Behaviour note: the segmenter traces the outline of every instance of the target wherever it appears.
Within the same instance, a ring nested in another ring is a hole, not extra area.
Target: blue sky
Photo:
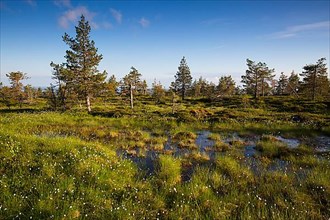
[[[131,66],[137,68],[149,85],[156,79],[167,87],[173,79],[181,59],[185,55],[194,78],[202,77],[215,82],[221,76],[231,74],[237,83],[246,70],[246,58],[266,62],[270,68],[274,68],[278,77],[281,72],[289,75],[292,70],[299,74],[305,64],[315,63],[320,57],[325,57],[329,64],[330,52],[329,37],[330,28],[329,1],[181,1],[87,1],[53,0],[46,1],[26,0],[0,0],[1,23],[0,42],[1,56],[0,65],[1,81],[8,84],[5,74],[12,71],[23,71],[31,78],[24,82],[37,86],[47,86],[52,82],[50,62],[60,63],[65,62],[64,55],[68,47],[61,39],[66,31],[70,36],[75,36],[74,27],[83,13],[92,26],[91,36],[103,57],[99,67],[100,71],[106,70],[110,77],[113,73],[118,80],[128,73]]]

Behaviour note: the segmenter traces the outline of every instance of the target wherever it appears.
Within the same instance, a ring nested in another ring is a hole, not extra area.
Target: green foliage
[[[185,57],[183,57],[178,68],[178,70],[175,76],[175,82],[173,83],[173,87],[175,91],[179,93],[181,96],[182,100],[184,100],[187,92],[190,87],[191,87],[192,79],[189,66],[187,64]]]
[[[330,82],[329,84],[328,74],[325,61],[325,58],[322,58],[318,60],[316,64],[305,65],[303,68],[304,70],[302,74],[300,74],[303,78],[303,80],[301,86],[301,90],[304,95],[313,100],[318,99],[325,99],[329,98],[330,92]]]
[[[250,218],[267,219],[327,219],[329,215],[329,162],[327,153],[316,153],[313,145],[307,145],[317,135],[325,135],[329,125],[326,103],[306,101],[302,100],[298,101],[289,97],[268,97],[264,99],[265,108],[236,108],[241,100],[241,96],[234,96],[230,99],[219,100],[211,105],[204,100],[188,99],[182,102],[178,108],[179,114],[171,114],[171,103],[169,99],[156,106],[151,98],[142,96],[133,112],[119,96],[111,98],[109,106],[98,100],[92,115],[75,108],[63,113],[40,111],[44,110],[42,101],[27,112],[17,109],[1,109],[0,125],[0,218],[67,219],[79,218],[104,219],[181,219],[246,219]],[[293,149],[286,147],[275,135],[298,138],[303,144]],[[217,142],[213,145],[203,147],[196,143],[202,130],[211,131],[208,142]],[[258,141],[261,136],[254,156],[244,156],[245,147]],[[296,103],[302,110],[297,113],[289,103]],[[150,163],[154,165],[149,171],[144,168]],[[292,121],[293,116],[299,116],[299,121]],[[178,147],[179,143],[183,143],[183,148]],[[190,121],[184,123],[183,117]],[[242,142],[243,139],[253,143]],[[251,100],[251,106],[256,104]],[[189,122],[194,118],[194,123]]]
[[[217,94],[220,96],[230,96],[234,95],[235,91],[235,82],[230,75],[228,76],[221,76],[219,80],[219,82],[217,88]]]
[[[82,15],[80,20],[76,29],[76,37],[74,38],[70,37],[66,32],[64,35],[63,40],[71,49],[66,51],[66,63],[60,65],[54,64],[52,61],[51,66],[55,69],[54,78],[58,81],[59,87],[59,95],[60,99],[65,99],[65,95],[63,95],[62,86],[61,88],[63,82],[65,90],[71,90],[76,93],[79,97],[86,101],[86,107],[89,113],[91,110],[91,99],[93,95],[97,95],[99,91],[103,89],[105,79],[107,74],[104,70],[103,74],[97,70],[97,66],[98,66],[103,57],[97,53],[97,49],[93,40],[90,40],[90,34],[91,28],[88,21],[86,21],[84,16]]]
[[[7,74],[6,75],[10,81],[11,87],[6,87],[0,88],[0,92],[2,100],[3,103],[9,108],[14,105],[20,104],[18,105],[22,108],[23,101],[27,99],[27,95],[28,94],[23,91],[24,86],[22,82],[22,80],[28,79],[27,74],[20,71],[15,71],[17,72],[11,72]]]
[[[5,86],[1,88],[0,89],[0,97],[1,103],[2,103],[10,109],[10,108],[16,104],[16,101],[13,95],[12,89],[9,87]]]
[[[165,90],[159,81],[158,84],[155,80],[154,83],[152,85],[152,96],[156,102],[156,103],[160,103],[164,101],[165,95]]]
[[[131,67],[131,69],[130,73],[126,75],[123,79],[121,83],[121,92],[126,95],[126,94],[130,96],[130,105],[133,110],[134,104],[134,95],[136,95],[143,90],[143,84],[140,79],[141,75],[138,71],[138,70],[133,67]]]
[[[247,59],[247,64],[248,68],[246,71],[246,75],[242,75],[242,82],[246,91],[247,94],[250,94],[254,96],[254,98],[258,98],[260,95],[264,96],[268,91],[270,87],[269,82],[273,79],[274,75],[271,74],[274,72],[274,69],[270,69],[268,68],[266,63],[258,62],[260,63],[255,63],[254,61]]]
[[[288,154],[289,150],[285,144],[277,140],[275,137],[271,136],[263,136],[263,138],[257,143],[256,148],[257,150],[261,151],[262,155],[264,156],[273,158],[278,157],[284,156]]]
[[[176,159],[169,155],[161,155],[159,158],[159,170],[157,173],[158,180],[162,186],[167,188],[172,187],[180,183],[181,181],[181,164],[180,160]]]
[[[299,89],[300,85],[299,81],[299,77],[298,74],[295,74],[294,71],[292,71],[290,77],[288,78],[288,82],[286,90],[287,91],[289,95],[293,95],[298,96],[298,93],[297,93]]]
[[[287,94],[287,92],[289,81],[287,76],[282,72],[281,71],[281,75],[280,75],[276,89],[276,94],[278,95],[282,95]]]

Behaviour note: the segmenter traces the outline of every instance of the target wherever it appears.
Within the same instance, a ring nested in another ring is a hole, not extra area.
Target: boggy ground
[[[211,105],[207,102],[192,100],[178,104],[173,115],[170,104],[155,105],[152,101],[146,99],[137,104],[134,111],[123,106],[122,100],[114,100],[109,104],[100,104],[90,116],[76,109],[63,113],[45,111],[42,108],[16,111],[3,110],[0,114],[0,219],[74,219],[193,219],[328,219],[330,215],[330,177],[329,138],[330,134],[329,111],[327,103],[315,103],[318,107],[312,107],[310,102],[300,103],[295,108],[288,106],[292,102],[283,100],[265,100],[263,109],[252,105],[248,108],[242,108],[233,101],[225,100]]]

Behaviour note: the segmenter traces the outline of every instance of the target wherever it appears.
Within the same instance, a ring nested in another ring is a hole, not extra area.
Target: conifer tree
[[[228,76],[221,76],[219,80],[219,82],[217,88],[217,94],[220,96],[229,96],[234,95],[235,91],[235,82],[230,75]]]
[[[322,58],[318,60],[316,64],[312,64],[306,65],[303,68],[303,72],[299,75],[303,77],[303,80],[301,86],[302,93],[313,100],[320,98],[320,99],[328,97],[330,89],[329,88],[329,82],[327,70],[325,60],[327,59],[323,58]]]
[[[276,89],[276,94],[279,95],[283,95],[287,94],[287,89],[289,81],[288,82],[288,78],[282,71],[278,81]]]
[[[177,93],[178,91],[181,95],[182,100],[184,100],[188,89],[191,87],[192,79],[189,67],[187,64],[185,57],[183,57],[178,68],[178,70],[175,76],[175,81],[173,86],[175,89]]]
[[[298,74],[295,74],[294,71],[292,71],[290,77],[288,78],[288,82],[287,86],[286,91],[289,95],[293,95],[298,96],[299,82],[299,78]]]
[[[159,103],[164,99],[165,95],[165,90],[160,82],[158,82],[157,84],[156,79],[152,85],[152,96],[155,100],[158,104]]]
[[[262,63],[262,62],[257,63],[249,59],[247,59],[247,64],[248,68],[246,71],[246,75],[242,75],[242,82],[247,94],[251,94],[254,95],[254,98],[258,98],[260,95],[264,96],[268,88],[269,90],[269,87],[270,89],[269,82],[273,79],[274,75],[271,74],[274,72],[274,69],[270,69],[268,68],[266,63]]]
[[[10,90],[9,96],[8,97],[13,100],[12,101],[11,103],[19,103],[19,104],[21,108],[24,98],[23,85],[22,80],[27,79],[28,79],[27,74],[20,71],[15,71],[17,72],[11,72],[5,75],[7,76],[9,80],[11,85]]]
[[[95,46],[94,40],[90,40],[90,34],[91,28],[88,21],[87,22],[82,14],[81,19],[76,27],[76,34],[75,38],[70,37],[66,32],[63,37],[63,41],[70,47],[70,50],[67,50],[65,57],[67,62],[63,64],[67,71],[62,71],[59,77],[65,82],[67,86],[73,89],[78,95],[85,100],[86,104],[87,111],[91,113],[91,99],[93,95],[97,94],[97,92],[103,88],[106,75],[105,70],[103,73],[99,72],[97,68],[99,64],[102,59],[102,55],[98,55],[98,50]]]
[[[111,75],[107,83],[106,87],[107,91],[107,95],[114,96],[116,95],[119,84],[116,79],[115,75]]]
[[[141,75],[136,68],[132,67],[131,66],[131,71],[123,78],[122,83],[122,92],[126,94],[129,93],[130,95],[130,105],[133,110],[134,104],[134,94],[138,92],[136,91],[139,91],[141,87],[141,78],[140,80]]]

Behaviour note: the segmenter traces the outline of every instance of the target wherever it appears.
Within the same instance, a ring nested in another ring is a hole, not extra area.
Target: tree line
[[[230,75],[225,75],[220,77],[218,83],[209,82],[201,77],[193,81],[190,69],[184,56],[181,60],[177,71],[174,76],[175,80],[171,83],[170,87],[167,91],[163,85],[155,80],[152,84],[151,90],[148,90],[148,86],[146,81],[141,79],[142,76],[136,68],[132,67],[129,73],[118,81],[113,74],[107,81],[107,72],[96,69],[103,58],[99,53],[94,41],[90,39],[90,34],[91,28],[88,22],[82,14],[81,19],[76,27],[76,35],[74,38],[65,33],[62,39],[69,47],[65,55],[66,62],[59,64],[51,62],[53,83],[44,92],[39,89],[35,89],[28,85],[24,86],[21,81],[28,78],[27,74],[19,71],[6,74],[9,79],[11,86],[2,86],[0,83],[0,93],[1,101],[8,107],[30,101],[34,98],[42,96],[48,99],[49,104],[54,109],[59,110],[65,110],[70,108],[74,104],[84,102],[88,112],[92,112],[91,103],[93,98],[99,97],[103,98],[117,96],[129,97],[130,102],[130,106],[133,110],[136,96],[143,95],[151,95],[157,103],[163,102],[166,95],[171,98],[173,104],[180,97],[183,101],[186,97],[203,98],[207,98],[211,101],[235,95],[241,95],[245,94],[250,95],[257,99],[262,96],[277,95],[287,95],[315,100],[329,100],[330,96],[330,85],[325,60],[324,58],[319,59],[316,63],[303,66],[303,71],[299,75],[292,71],[289,77],[282,72],[277,81],[275,78],[274,69],[267,66],[266,63],[253,61],[249,59],[246,60],[247,65],[247,69],[241,80],[243,87],[237,86],[235,82]]]

